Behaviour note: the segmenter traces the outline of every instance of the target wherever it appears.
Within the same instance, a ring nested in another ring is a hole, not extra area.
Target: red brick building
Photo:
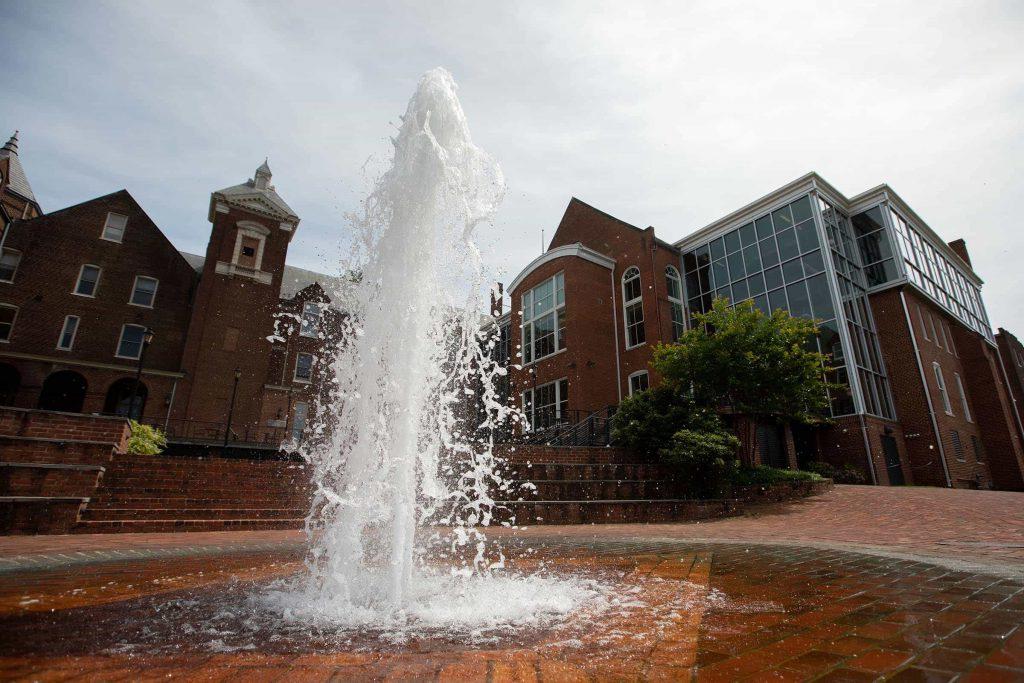
[[[227,436],[230,442],[274,446],[302,431],[315,397],[316,356],[342,314],[330,299],[338,284],[335,278],[286,266],[287,249],[300,220],[271,185],[271,171],[264,162],[249,181],[212,193],[207,216],[212,225],[205,257],[178,252],[129,192],[123,190],[50,213],[39,212],[17,155],[17,139],[12,137],[0,159],[4,182],[0,189],[6,216],[0,275],[0,404],[70,412],[127,414],[133,410],[180,440],[217,441]]]
[[[849,199],[812,172],[672,244],[656,239],[654,228],[638,229],[573,198],[547,250],[520,273],[509,288],[513,309],[498,320],[518,368],[511,370],[511,390],[535,428],[576,422],[659,380],[648,365],[653,345],[673,341],[695,312],[707,310],[715,297],[751,302],[766,313],[778,308],[820,321],[819,349],[835,358],[840,389],[831,396],[831,425],[814,431],[797,430],[791,435],[764,424],[758,430],[758,457],[777,466],[822,459],[855,466],[873,483],[1024,489],[1024,454],[1013,396],[981,298],[981,280],[973,270],[963,239],[947,244],[886,184]]]

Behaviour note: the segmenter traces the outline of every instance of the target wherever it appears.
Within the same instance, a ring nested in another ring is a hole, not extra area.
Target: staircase
[[[117,455],[72,531],[76,533],[149,532],[293,529],[301,527],[309,508],[310,487],[308,469],[303,463],[289,461]]]

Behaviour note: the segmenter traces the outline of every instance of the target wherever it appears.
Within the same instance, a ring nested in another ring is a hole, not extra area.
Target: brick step
[[[514,501],[502,502],[515,517],[516,525],[587,524],[618,523],[655,523],[712,519],[738,514],[741,509],[737,502],[725,500],[675,500],[529,501],[520,502]]]
[[[152,497],[134,495],[130,496],[118,496],[99,495],[91,497],[90,508],[100,509],[124,507],[164,507],[168,508],[201,506],[212,507],[243,507],[252,503],[260,503],[267,502],[268,497],[240,496],[242,495],[216,497],[207,495],[160,496]],[[310,500],[310,496],[271,496],[272,500],[279,506],[296,507],[308,507]]]
[[[310,465],[298,462],[221,459],[187,459],[179,460],[148,456],[144,457],[123,455],[118,458],[118,466],[127,469],[136,469],[171,471],[186,471],[209,470],[236,470],[240,468],[262,470],[300,470],[309,469]]]
[[[13,496],[71,496],[88,497],[92,495],[103,470],[102,466],[90,465],[71,465],[60,463],[0,463],[0,495]]]
[[[286,483],[271,487],[266,485],[223,487],[219,486],[205,486],[198,483],[192,486],[177,485],[173,486],[129,485],[130,486],[112,485],[105,480],[100,493],[107,495],[190,495],[196,492],[218,496],[223,495],[262,495],[285,494],[290,492],[310,490],[308,486],[302,486]]]
[[[670,479],[670,469],[660,465],[641,463],[610,463],[588,464],[566,463],[536,463],[531,465],[519,464],[509,465],[501,470],[501,476],[512,479],[537,482],[544,480],[624,480]]]
[[[539,480],[532,482],[534,489],[528,486],[524,487],[524,482],[514,482],[503,495],[512,495],[528,500],[626,500],[649,499],[671,499],[678,498],[678,486],[670,480],[645,479],[639,480],[586,480]]]
[[[89,504],[81,515],[81,521],[94,520],[164,520],[173,519],[177,520],[230,519],[292,519],[305,516],[309,509],[296,507],[280,508],[237,507],[156,508],[132,507],[95,509]]]
[[[162,520],[92,520],[79,522],[71,529],[71,533],[84,534],[111,533],[143,533],[209,531],[301,529],[306,521],[303,517],[293,519],[217,519],[183,520],[166,519]]]

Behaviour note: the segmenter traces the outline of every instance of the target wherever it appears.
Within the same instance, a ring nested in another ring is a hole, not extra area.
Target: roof
[[[643,233],[645,229],[631,224],[600,209],[572,195],[568,206],[565,213],[568,213],[569,209],[575,204],[580,205],[585,208],[606,218],[611,220],[620,225],[631,230]],[[666,248],[674,250],[678,250],[677,246],[660,238],[655,235],[654,239],[656,243]],[[554,234],[551,239],[554,240]]]
[[[272,175],[266,159],[257,169],[253,177],[245,182],[216,191],[213,195],[222,197],[229,202],[239,205],[245,208],[297,223],[299,219],[297,215],[276,191],[275,187],[269,184]]]
[[[332,307],[342,309],[345,291],[344,282],[342,278],[292,266],[285,265],[282,278],[280,295],[281,299],[291,299],[301,291],[314,284],[318,284],[331,299]],[[201,273],[205,262],[204,256],[183,252],[179,252],[197,273]]]
[[[9,159],[7,176],[8,184],[8,189],[38,205],[38,204],[18,156],[18,131],[17,130],[0,150],[0,157]]]

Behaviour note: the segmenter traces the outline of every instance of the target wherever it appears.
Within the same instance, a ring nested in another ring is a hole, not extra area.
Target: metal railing
[[[557,446],[562,447],[589,447],[610,445],[613,417],[618,407],[610,406],[602,410],[590,412],[582,411],[562,411],[548,419],[538,420],[534,415],[534,424],[540,426],[523,432],[516,441],[524,444]]]
[[[175,443],[212,444],[224,444],[226,429],[228,445],[273,448],[279,448],[281,444],[290,440],[292,435],[286,427],[277,427],[246,425],[233,425],[229,431],[225,422],[204,421],[187,419],[175,419],[165,420],[157,418],[143,418],[140,422],[164,431],[169,442]]]

